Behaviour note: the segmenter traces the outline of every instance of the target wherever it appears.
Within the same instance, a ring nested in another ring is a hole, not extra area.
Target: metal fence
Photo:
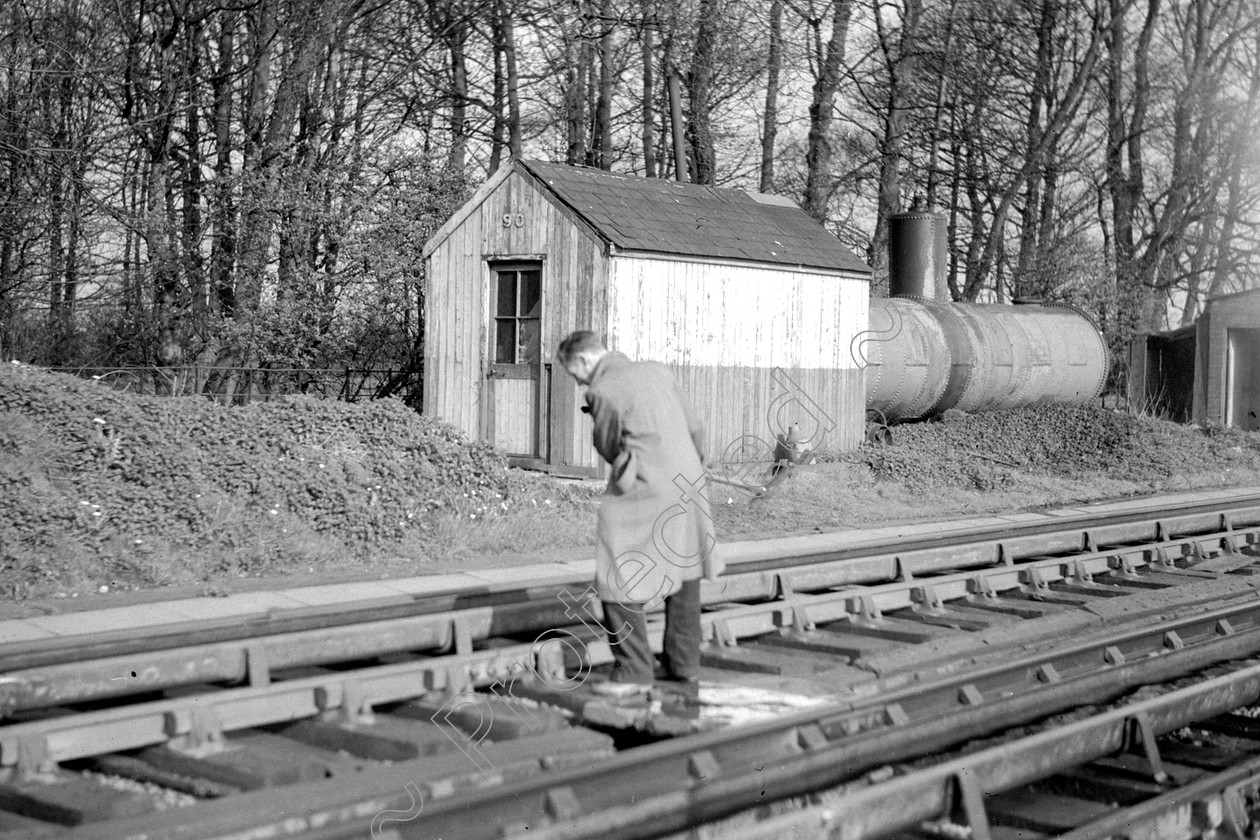
[[[225,404],[247,404],[297,394],[353,402],[378,396],[384,386],[402,373],[401,369],[259,368],[188,366],[108,367],[53,367],[48,369],[98,381],[123,392],[162,396],[180,396],[201,395]],[[401,395],[408,389],[404,387],[393,389]]]

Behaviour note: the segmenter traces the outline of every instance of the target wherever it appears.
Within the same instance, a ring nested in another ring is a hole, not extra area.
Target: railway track
[[[704,592],[705,680],[700,708],[678,712],[649,701],[614,702],[591,693],[588,676],[611,660],[581,579],[493,592],[455,591],[406,603],[374,603],[276,616],[249,624],[218,622],[79,640],[36,641],[0,646],[0,837],[213,837],[504,836],[650,836],[735,817],[752,803],[816,796],[819,790],[1004,729],[1260,653],[1260,497],[1034,520],[1001,528],[821,550],[758,546]],[[753,835],[779,823],[851,836],[887,836],[942,813],[857,830],[833,807],[803,803],[796,812],[739,829]],[[1258,676],[1243,665],[1231,689],[1183,702],[1202,722],[1254,702]],[[969,797],[1016,794],[1036,778],[1016,775],[970,783],[956,773],[940,783]],[[1158,715],[1142,710],[1123,718],[1140,731],[1147,759],[1165,730]],[[1098,755],[1071,755],[1079,766],[1122,748],[1103,738]],[[1239,797],[1195,798],[1215,815]],[[761,720],[730,727],[751,705]],[[971,802],[972,831],[986,832]]]

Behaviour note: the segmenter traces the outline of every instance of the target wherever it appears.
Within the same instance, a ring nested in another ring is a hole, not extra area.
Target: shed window
[[[540,359],[541,331],[541,269],[537,265],[529,266],[503,266],[494,268],[495,288],[495,362],[501,364],[537,364]]]

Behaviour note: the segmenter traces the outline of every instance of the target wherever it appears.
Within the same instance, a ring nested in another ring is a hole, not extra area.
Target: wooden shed
[[[529,161],[502,166],[426,244],[424,411],[508,452],[515,464],[571,475],[601,475],[603,466],[593,447],[579,389],[553,358],[556,344],[573,329],[591,329],[633,359],[658,361],[670,365],[708,430],[710,456],[750,460],[795,422],[813,446],[840,450],[858,445],[864,432],[865,402],[862,372],[851,348],[867,325],[870,269],[792,202],[778,197]]]
[[[1260,431],[1260,288],[1210,299],[1197,323],[1193,414],[1195,422],[1233,426],[1249,431]]]

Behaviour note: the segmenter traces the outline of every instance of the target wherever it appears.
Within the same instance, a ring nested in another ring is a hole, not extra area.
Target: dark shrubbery
[[[289,534],[290,547],[271,545],[267,552],[309,550],[311,539],[352,552],[356,546],[400,539],[436,510],[486,514],[508,495],[511,483],[504,458],[490,446],[469,443],[455,428],[423,417],[394,400],[352,404],[296,396],[232,409],[198,397],[155,398],[118,392],[100,383],[17,364],[0,367],[0,541],[0,570],[55,561],[70,543],[101,563],[125,568],[148,550],[248,553],[261,530]]]
[[[1257,467],[1260,456],[1260,436],[1235,430],[1192,427],[1089,406],[1073,405],[1047,405],[1015,410],[970,414],[952,411],[935,421],[903,424],[892,429],[894,445],[866,447],[862,456],[877,476],[916,483],[990,490],[1010,484],[1010,468],[1074,479],[1095,475],[1159,486],[1171,479],[1235,460],[1239,466]]]

